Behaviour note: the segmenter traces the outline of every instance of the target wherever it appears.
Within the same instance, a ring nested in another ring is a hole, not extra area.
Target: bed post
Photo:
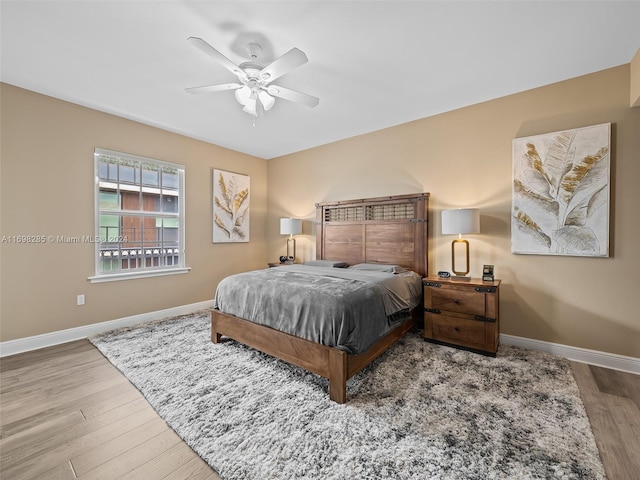
[[[333,348],[328,350],[329,368],[329,393],[330,399],[340,404],[346,403],[346,383],[348,376],[347,360],[348,358],[347,352]]]
[[[220,343],[221,341],[221,334],[217,332],[215,317],[215,311],[211,309],[211,339],[212,343]]]

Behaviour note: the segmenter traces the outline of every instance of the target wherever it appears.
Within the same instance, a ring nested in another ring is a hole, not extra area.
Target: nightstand
[[[476,278],[466,281],[433,277],[423,278],[424,300],[424,338],[433,342],[462,348],[487,355],[495,356],[498,348],[499,340],[499,292],[500,280],[486,281]]]

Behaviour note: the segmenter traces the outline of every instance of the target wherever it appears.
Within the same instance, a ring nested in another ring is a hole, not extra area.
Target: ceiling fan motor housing
[[[256,43],[249,43],[247,46],[247,51],[250,59],[258,59],[262,51],[262,48],[260,44]]]

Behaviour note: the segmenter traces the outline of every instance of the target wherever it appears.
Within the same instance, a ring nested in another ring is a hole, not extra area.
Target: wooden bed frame
[[[316,258],[321,259],[346,261],[351,265],[359,263],[376,263],[397,264],[414,271],[422,276],[427,274],[428,193],[415,194],[321,203],[316,204]],[[223,335],[268,354],[329,379],[329,398],[338,403],[346,403],[346,383],[348,379],[375,359],[413,327],[422,315],[421,304],[413,312],[410,319],[400,324],[378,340],[364,353],[355,355],[285,333],[215,310],[211,311],[211,338],[214,343],[220,342]]]

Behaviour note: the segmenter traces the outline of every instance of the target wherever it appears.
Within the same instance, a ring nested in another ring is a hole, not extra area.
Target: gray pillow
[[[407,271],[406,269],[398,265],[384,264],[364,263],[360,263],[362,264],[357,264],[350,267],[351,269],[360,270],[364,270],[381,272],[386,273],[402,273]]]
[[[325,267],[342,268],[346,268],[350,265],[347,262],[331,260],[315,260],[313,261],[308,261],[304,262],[304,265],[310,266]]]

